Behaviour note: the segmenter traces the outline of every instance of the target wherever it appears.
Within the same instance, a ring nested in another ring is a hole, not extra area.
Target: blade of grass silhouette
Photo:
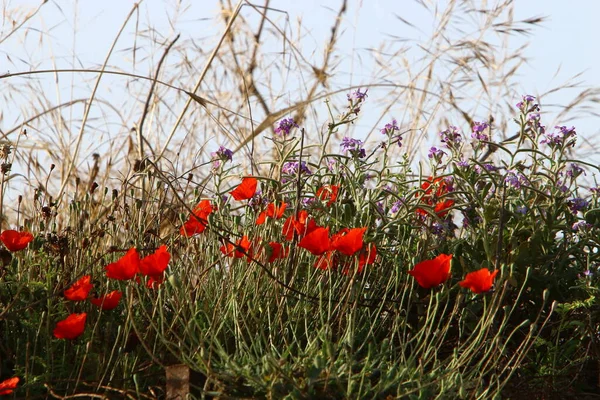
[[[233,12],[233,13],[228,22],[224,32],[209,57],[194,87],[191,91],[191,93],[195,93],[200,87],[210,67],[233,24],[239,14],[245,0],[240,0]],[[158,162],[163,156],[189,107],[192,101],[192,97],[190,97],[179,114],[171,130],[169,135],[163,145],[158,156],[154,162]]]
[[[122,25],[113,42],[105,58],[101,71],[102,71],[97,78],[93,89],[89,99],[86,105],[79,132],[76,143],[76,146],[61,184],[60,188],[56,197],[56,201],[60,204],[62,195],[66,187],[76,162],[76,161],[82,141],[85,130],[87,120],[94,101],[95,96],[100,84],[104,71],[120,37],[132,16],[139,6],[139,3],[135,3]]]

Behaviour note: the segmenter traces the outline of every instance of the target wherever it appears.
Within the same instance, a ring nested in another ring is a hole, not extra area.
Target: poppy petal
[[[82,301],[86,300],[93,286],[91,283],[91,275],[86,275],[81,278],[70,287],[64,291],[64,296],[67,300],[74,301]]]
[[[232,191],[230,193],[234,199],[239,201],[242,200],[246,200],[251,198],[255,195],[257,187],[257,179],[252,177],[245,177],[242,181],[238,187]]]
[[[70,314],[67,318],[63,320],[58,322],[53,332],[54,336],[59,339],[67,339],[72,340],[80,336],[84,332],[87,315],[85,312],[80,314]]]
[[[112,279],[121,280],[127,280],[131,279],[136,275],[139,270],[140,261],[139,256],[135,248],[131,248],[123,257],[116,262],[110,264],[105,267],[107,277]]]
[[[310,252],[315,255],[321,255],[330,249],[329,228],[318,227],[311,232],[307,234],[302,239],[298,244],[298,246],[304,248]]]

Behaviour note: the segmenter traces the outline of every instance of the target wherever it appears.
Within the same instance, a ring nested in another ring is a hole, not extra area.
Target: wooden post
[[[166,377],[166,400],[183,400],[187,399],[190,391],[189,383],[190,371],[188,366],[183,364],[179,364],[165,367]]]

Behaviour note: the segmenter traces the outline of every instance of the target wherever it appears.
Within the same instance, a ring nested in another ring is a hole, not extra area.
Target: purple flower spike
[[[299,127],[292,118],[288,118],[286,119],[282,119],[278,124],[274,131],[277,135],[285,137],[285,136],[289,135],[292,128],[299,128]]]
[[[487,133],[483,133],[490,127],[488,123],[484,122],[475,122],[474,120],[473,124],[471,137],[474,139],[481,141],[489,141],[489,136]]]
[[[360,140],[347,137],[344,137],[342,140],[341,147],[344,153],[350,153],[352,157],[357,158],[362,158],[366,157],[366,153],[363,147],[364,143]]]
[[[458,146],[462,141],[462,135],[459,129],[455,126],[450,126],[445,130],[440,132],[439,134],[441,138],[441,142],[446,144],[446,146],[450,148],[454,147],[458,147]]]
[[[431,147],[428,154],[428,158],[433,159],[436,163],[440,163],[443,157],[446,153],[442,150],[435,147]]]

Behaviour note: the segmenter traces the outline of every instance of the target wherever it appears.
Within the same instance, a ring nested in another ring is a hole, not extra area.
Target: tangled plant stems
[[[519,136],[515,147],[494,141],[493,123],[474,121],[466,138],[458,125],[440,131],[438,144],[429,151],[430,174],[415,175],[403,152],[401,131],[395,119],[381,128],[387,145],[343,137],[339,154],[324,154],[319,160],[309,156],[300,137],[294,137],[295,122],[288,117],[274,125],[273,153],[277,155],[266,174],[245,175],[232,166],[233,153],[221,145],[207,164],[215,184],[183,193],[159,168],[146,176],[145,187],[158,190],[105,199],[107,215],[101,233],[78,239],[71,230],[61,237],[34,231],[3,231],[0,238],[9,252],[30,249],[14,257],[2,271],[0,322],[18,350],[8,355],[25,385],[17,389],[18,377],[0,383],[2,393],[21,390],[43,391],[39,376],[56,392],[78,396],[90,387],[118,387],[123,393],[158,394],[166,382],[155,383],[166,365],[183,365],[204,377],[205,385],[197,391],[232,397],[284,397],[293,393],[309,398],[486,397],[506,393],[516,372],[541,376],[540,358],[545,368],[570,368],[574,362],[556,344],[568,333],[576,350],[594,342],[600,319],[591,313],[584,324],[564,325],[555,321],[581,318],[583,308],[595,306],[599,264],[598,241],[600,219],[597,186],[586,190],[579,181],[596,175],[598,168],[569,158],[566,153],[576,144],[576,129],[559,126],[550,134],[541,123],[540,108],[530,95],[517,105]],[[330,135],[356,119],[367,101],[366,90],[348,94],[348,110],[328,123]],[[162,220],[168,209],[154,209],[152,202],[171,197],[197,204],[193,209],[182,207],[171,220]],[[30,364],[25,364],[22,337],[44,340]],[[74,222],[81,225],[95,203],[73,203]],[[479,161],[492,145],[501,147],[503,156]],[[221,188],[232,176],[244,176],[236,187]],[[60,365],[61,359],[76,360],[77,371]],[[27,323],[15,323],[18,310],[26,310]],[[575,352],[579,360],[596,359],[593,353]],[[28,294],[15,298],[13,286]],[[35,311],[41,303],[48,311]],[[38,291],[26,278],[33,277]]]

